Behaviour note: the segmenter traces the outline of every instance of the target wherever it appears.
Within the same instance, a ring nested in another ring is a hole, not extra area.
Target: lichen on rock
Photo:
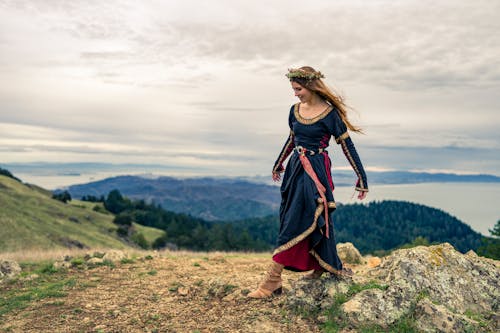
[[[351,243],[349,242],[345,242],[347,243],[340,243],[337,245],[337,249],[338,255],[343,262],[345,263],[356,264],[360,264],[363,262],[363,258],[361,254],[357,248]]]
[[[317,281],[296,283],[287,298],[287,306],[324,310],[335,305],[340,308],[344,322],[355,329],[371,325],[387,328],[406,318],[415,318],[414,323],[416,329],[426,332],[445,332],[466,331],[485,332],[498,329],[498,321],[493,314],[498,313],[500,294],[500,269],[497,261],[469,254],[465,255],[457,251],[448,242],[438,245],[417,247],[395,251],[390,255],[382,259],[381,264],[373,268],[358,269],[353,279],[333,279],[323,278]],[[339,295],[343,295],[343,301],[339,304]],[[466,316],[471,313],[477,314],[473,316]]]
[[[13,260],[0,260],[0,279],[11,278],[15,277],[21,273],[21,268],[17,262]]]

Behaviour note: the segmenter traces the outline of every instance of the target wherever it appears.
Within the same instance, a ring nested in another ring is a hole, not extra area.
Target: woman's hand
[[[281,176],[280,173],[274,172],[272,174],[272,178],[274,182],[279,182],[281,180]]]
[[[359,200],[363,200],[366,196],[367,195],[367,191],[359,191],[358,198]]]

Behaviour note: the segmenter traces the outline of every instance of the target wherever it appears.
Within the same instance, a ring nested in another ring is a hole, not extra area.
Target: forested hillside
[[[436,242],[449,242],[460,251],[465,252],[471,249],[475,250],[482,245],[481,241],[483,237],[461,221],[441,210],[418,204],[400,201],[383,201],[366,204],[359,204],[339,205],[333,216],[333,222],[335,227],[337,240],[341,242],[353,242],[362,253],[369,253],[379,250],[390,250],[412,242],[418,237],[422,237],[431,243]],[[271,244],[276,238],[279,227],[278,217],[265,217],[232,222],[240,228],[248,230],[250,235],[259,240]]]
[[[431,242],[448,242],[463,252],[480,247],[483,237],[461,221],[441,210],[414,203],[398,201],[383,201],[366,204],[339,205],[334,215],[334,221],[338,242],[353,242],[364,254],[380,250],[390,250],[412,242],[419,237]],[[122,216],[141,224],[165,230],[167,234],[154,245],[160,247],[169,245],[194,250],[269,250],[273,248],[279,228],[279,219],[275,216],[230,221],[210,222],[187,215],[165,211],[161,207],[146,203],[142,200],[132,201],[122,196],[119,191],[113,190],[104,201],[104,206],[118,217]]]

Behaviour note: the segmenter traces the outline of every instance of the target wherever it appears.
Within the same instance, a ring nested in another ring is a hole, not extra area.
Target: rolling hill
[[[148,202],[154,202],[161,205],[165,209],[173,212],[190,214],[208,221],[238,219],[254,217],[261,217],[274,214],[278,211],[280,200],[279,187],[253,183],[236,179],[202,178],[180,179],[169,177],[148,178],[137,176],[118,176],[99,181],[67,187],[73,198],[80,198],[85,195],[106,196],[110,191],[117,189],[125,196],[131,199],[143,199]]]
[[[66,204],[51,198],[51,193],[37,186],[25,184],[4,175],[0,175],[0,252],[33,249],[77,248],[128,248],[132,246],[118,237],[116,233],[117,226],[112,223],[113,215],[100,213],[93,210],[94,204],[74,200]],[[151,241],[162,235],[164,231],[139,225],[135,225],[138,231],[143,233],[147,240]]]

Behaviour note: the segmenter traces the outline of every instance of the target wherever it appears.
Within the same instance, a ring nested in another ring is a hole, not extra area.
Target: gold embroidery
[[[296,103],[294,107],[294,114],[297,121],[303,124],[308,125],[313,124],[322,119],[326,117],[333,109],[331,105],[328,106],[323,112],[316,116],[312,118],[305,118],[300,115],[299,111],[299,107],[300,103]]]
[[[349,137],[349,133],[347,131],[341,135],[337,138],[335,140],[337,144],[340,144],[342,140],[344,140],[348,138]]]
[[[291,248],[296,245],[303,240],[313,232],[317,225],[317,221],[323,210],[324,205],[319,203],[314,214],[314,218],[313,222],[309,228],[301,234],[288,242],[275,249],[273,253],[273,256],[279,253],[287,250]]]
[[[328,208],[336,208],[336,203],[334,201],[330,201],[326,204],[328,204]],[[321,198],[317,198],[317,203],[319,204],[323,204],[323,202]]]
[[[311,249],[309,252],[310,254],[314,256],[320,265],[321,266],[328,271],[333,273],[338,272],[338,270],[334,268],[323,260],[322,259],[316,251],[313,250],[315,249]]]
[[[344,140],[342,140],[341,143],[343,150],[349,161],[354,170],[358,177],[360,186],[362,188],[366,188],[364,185],[362,177],[351,155]]]
[[[290,134],[288,140],[276,164],[273,169],[273,172],[277,172],[277,170],[282,164],[286,156],[285,156],[287,152],[289,147],[293,142],[294,141],[293,138],[294,134],[292,130],[291,129]]]

